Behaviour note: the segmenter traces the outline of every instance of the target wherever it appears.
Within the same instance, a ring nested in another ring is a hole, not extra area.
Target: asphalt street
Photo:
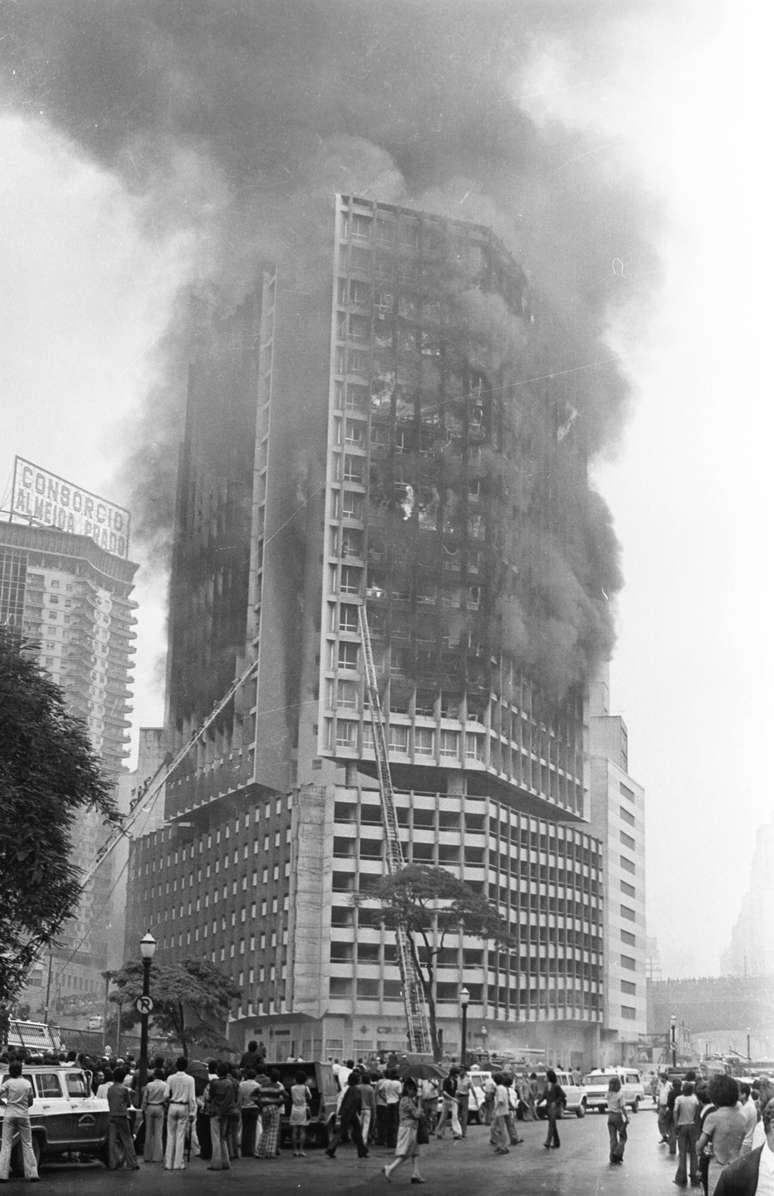
[[[589,1114],[585,1119],[565,1118],[560,1124],[561,1150],[544,1150],[545,1123],[519,1123],[524,1143],[511,1148],[509,1155],[497,1156],[490,1150],[487,1127],[471,1126],[465,1141],[433,1141],[422,1149],[421,1168],[427,1182],[421,1190],[446,1196],[470,1196],[473,1192],[496,1196],[660,1196],[677,1191],[672,1184],[676,1162],[658,1142],[655,1117],[651,1106],[630,1119],[629,1141],[623,1166],[610,1166],[607,1156],[608,1139],[605,1115]],[[295,1196],[362,1195],[420,1189],[410,1184],[411,1166],[400,1167],[388,1185],[380,1169],[393,1155],[386,1148],[372,1147],[370,1157],[358,1162],[353,1147],[343,1146],[331,1161],[320,1150],[310,1150],[303,1160],[286,1153],[276,1160],[236,1160],[229,1172],[208,1172],[206,1163],[195,1158],[185,1172],[168,1173],[159,1166],[144,1165],[139,1172],[107,1172],[100,1164],[43,1166],[40,1184],[34,1189],[39,1196],[111,1196],[115,1193],[149,1196],[183,1193],[187,1196],[205,1196],[222,1191],[232,1196]],[[30,1191],[22,1181],[11,1181],[3,1192]]]

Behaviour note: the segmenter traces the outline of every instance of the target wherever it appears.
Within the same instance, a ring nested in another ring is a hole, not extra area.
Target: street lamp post
[[[156,941],[148,930],[140,943],[143,969],[143,987],[142,996],[137,1003],[141,1018],[141,1032],[139,1070],[139,1097],[141,1101],[147,1077],[148,1051],[148,1029],[149,1015],[152,1008],[152,1002],[150,998],[150,967],[156,948]]]
[[[467,1009],[470,999],[470,993],[467,987],[463,986],[460,991],[459,997],[461,1009],[461,1038],[460,1061],[464,1068],[467,1064]]]
[[[746,1031],[747,1053],[747,1059],[750,1060],[751,1058],[751,1030],[749,1026]]]
[[[672,1067],[676,1068],[677,1054],[676,1027],[677,1017],[673,1014],[670,1018],[670,1044],[672,1059]]]

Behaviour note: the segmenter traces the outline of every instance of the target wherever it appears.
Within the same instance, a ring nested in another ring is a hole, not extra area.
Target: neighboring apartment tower
[[[132,838],[147,834],[162,825],[164,820],[164,785],[157,790],[151,784],[154,778],[159,779],[164,767],[166,756],[166,738],[163,728],[140,727],[139,731],[137,765],[134,771],[121,772],[116,794],[117,804],[122,815],[133,814]],[[122,836],[109,855],[114,880],[110,900],[110,919],[111,933],[109,937],[107,971],[117,971],[127,961],[135,957],[139,948],[139,941],[125,949],[126,907],[128,883],[128,867],[130,836]]]
[[[312,1055],[405,1046],[405,1025],[393,945],[374,907],[353,901],[384,873],[384,845],[358,625],[358,606],[368,602],[406,859],[443,865],[497,901],[518,945],[510,955],[469,938],[451,937],[440,956],[436,996],[447,1047],[458,1045],[459,989],[470,990],[470,1047],[546,1046],[563,1062],[594,1063],[602,1013],[601,854],[589,831],[583,687],[577,677],[553,703],[524,663],[531,585],[554,546],[572,535],[571,487],[586,489],[583,445],[569,430],[567,393],[561,380],[528,386],[534,322],[526,277],[487,228],[340,196],[326,289],[284,283],[271,268],[232,318],[205,319],[190,374],[171,589],[168,724],[181,745],[251,659],[257,669],[167,785],[166,825],[132,847],[128,936],[153,926],[163,958],[205,953],[231,971],[244,994],[237,1033]]]
[[[602,844],[605,885],[604,920],[605,961],[604,966],[604,1019],[600,1047],[600,1065],[636,1064],[647,1029],[647,980],[651,952],[646,932],[645,854],[645,796],[643,788],[628,774],[628,734],[623,719],[609,711],[609,680],[607,668],[589,689],[591,828]]]
[[[37,518],[54,520],[57,507],[51,496],[64,486],[66,495],[81,492],[42,470],[18,460],[12,519],[0,522],[0,622],[16,628],[31,645],[47,674],[62,688],[69,713],[81,719],[108,780],[117,784],[129,743],[130,681],[135,635],[135,603],[131,597],[136,566],[122,555],[101,548],[93,535],[75,533],[30,522],[32,508],[25,505],[23,479],[30,480],[30,492],[48,492],[47,507],[39,510]],[[76,915],[67,922],[56,949],[31,974],[31,983],[20,999],[42,1010],[48,998],[49,1012],[61,1020],[96,1001],[101,1006],[107,963],[113,869],[106,861],[86,888]],[[84,871],[93,864],[106,835],[98,813],[80,812],[72,829],[73,863]]]

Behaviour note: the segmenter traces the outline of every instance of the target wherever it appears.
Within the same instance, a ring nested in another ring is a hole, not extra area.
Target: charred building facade
[[[602,854],[589,830],[588,729],[584,693],[591,666],[608,647],[603,573],[597,566],[583,436],[567,374],[546,368],[551,318],[536,311],[525,274],[487,228],[355,198],[339,197],[324,287],[287,282],[266,268],[255,291],[228,320],[208,320],[191,370],[171,590],[168,724],[181,744],[251,660],[256,668],[166,788],[165,825],[132,846],[128,936],[152,926],[168,958],[203,952],[230,969],[244,994],[236,1032],[306,1056],[404,1046],[403,1008],[393,946],[376,909],[360,899],[384,869],[384,845],[358,618],[359,605],[367,602],[406,860],[446,867],[497,902],[518,944],[510,954],[464,936],[448,941],[439,960],[436,1000],[448,1050],[458,1045],[458,989],[469,988],[471,1046],[545,1047],[561,1062],[595,1063],[602,1012]]]

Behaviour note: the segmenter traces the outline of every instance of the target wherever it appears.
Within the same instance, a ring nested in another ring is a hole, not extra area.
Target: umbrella
[[[404,1063],[399,1066],[399,1074],[402,1079],[409,1077],[426,1080],[443,1079],[447,1076],[447,1072],[435,1063],[426,1061],[419,1061],[417,1062],[408,1062]]]

